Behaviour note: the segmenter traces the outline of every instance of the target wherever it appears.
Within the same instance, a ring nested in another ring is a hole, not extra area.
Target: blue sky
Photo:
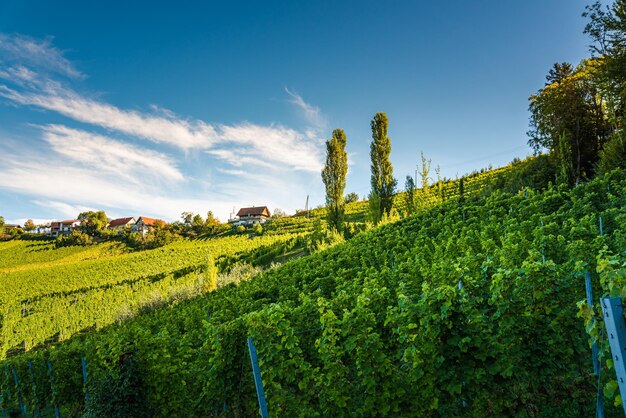
[[[324,156],[324,141],[337,126],[347,131],[350,166],[346,191],[365,195],[369,189],[370,120],[377,111],[386,111],[390,119],[391,157],[400,186],[407,174],[413,174],[422,150],[447,178],[490,165],[498,166],[527,155],[528,96],[542,86],[548,69],[556,61],[578,62],[588,55],[588,40],[582,33],[586,21],[580,16],[587,2],[567,0],[417,2],[332,1],[150,2],[54,2],[25,0],[0,3],[0,172],[0,214],[10,221],[66,219],[85,209],[105,209],[109,216],[156,216],[172,222],[185,210],[204,214],[211,209],[224,221],[235,206],[266,205],[291,212],[303,207],[308,194],[313,205],[323,204],[324,194],[320,173]]]

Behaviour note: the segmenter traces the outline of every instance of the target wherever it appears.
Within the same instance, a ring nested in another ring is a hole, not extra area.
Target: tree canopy
[[[326,162],[321,174],[326,190],[326,198],[327,214],[329,225],[338,231],[342,230],[343,226],[345,207],[345,202],[344,193],[348,168],[347,154],[345,149],[347,138],[345,132],[341,129],[334,129],[332,136],[326,143]]]
[[[372,141],[370,148],[371,164],[371,183],[372,189],[370,195],[370,204],[373,221],[378,222],[384,214],[389,215],[393,205],[393,197],[396,189],[397,181],[393,175],[393,167],[390,160],[391,146],[391,141],[388,135],[388,118],[385,112],[378,112],[371,121]]]

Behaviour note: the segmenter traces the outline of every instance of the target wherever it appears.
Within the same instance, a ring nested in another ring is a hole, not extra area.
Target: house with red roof
[[[111,220],[108,224],[106,228],[109,230],[121,232],[127,229],[131,229],[136,223],[135,217],[127,217],[125,218],[120,218]]]
[[[166,222],[162,220],[141,216],[140,216],[137,221],[133,229],[140,233],[144,234],[154,227],[162,227],[166,225]]]
[[[69,234],[74,230],[80,227],[81,221],[76,219],[72,220],[65,220],[61,221],[51,222],[50,227],[50,237],[57,237],[60,235],[65,235]]]

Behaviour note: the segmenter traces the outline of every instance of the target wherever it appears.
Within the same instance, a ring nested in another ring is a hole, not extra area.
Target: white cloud
[[[328,124],[326,118],[322,114],[321,110],[317,107],[306,102],[300,95],[295,92],[290,91],[289,89],[285,87],[285,92],[292,98],[288,101],[296,106],[299,110],[306,121],[318,130],[322,130],[326,129]]]
[[[73,78],[80,78],[84,77],[63,55],[62,51],[56,48],[52,44],[52,39],[38,40],[28,37],[20,35],[8,35],[0,33],[0,63],[6,65],[15,62],[17,62],[41,69],[43,71],[56,73],[65,76]]]
[[[74,161],[92,168],[100,172],[110,172],[121,176],[134,183],[143,183],[146,176],[168,180],[177,181],[183,180],[183,176],[170,158],[163,154],[144,148],[137,147],[102,136],[93,134],[59,125],[48,125],[43,128],[43,137],[52,147],[55,152]]]
[[[0,85],[0,96],[22,105],[30,105],[53,111],[78,121],[103,127],[157,142],[176,146],[183,149],[200,148],[207,148],[215,138],[215,131],[213,127],[201,121],[188,121],[176,118],[146,114],[130,110],[123,110],[105,103],[84,97],[69,89],[65,88],[54,82],[47,82],[41,91],[27,91],[19,92],[4,85]]]

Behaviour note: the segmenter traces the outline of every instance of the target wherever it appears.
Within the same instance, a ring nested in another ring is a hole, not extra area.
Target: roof
[[[158,219],[151,218],[145,217],[139,217],[138,221],[136,222],[142,221],[144,225],[149,226],[158,226],[156,225],[162,226],[166,224],[166,222],[162,220]]]
[[[75,219],[73,220],[64,220],[59,222],[59,223],[66,224],[80,223],[82,221]]]
[[[114,227],[126,225],[130,222],[135,222],[135,221],[134,217],[128,217],[124,218],[120,218],[116,219],[110,221],[108,225],[110,227]]]
[[[270,212],[267,206],[261,206],[259,207],[252,207],[242,208],[238,211],[237,216],[260,216],[264,215],[266,216],[270,216]]]

